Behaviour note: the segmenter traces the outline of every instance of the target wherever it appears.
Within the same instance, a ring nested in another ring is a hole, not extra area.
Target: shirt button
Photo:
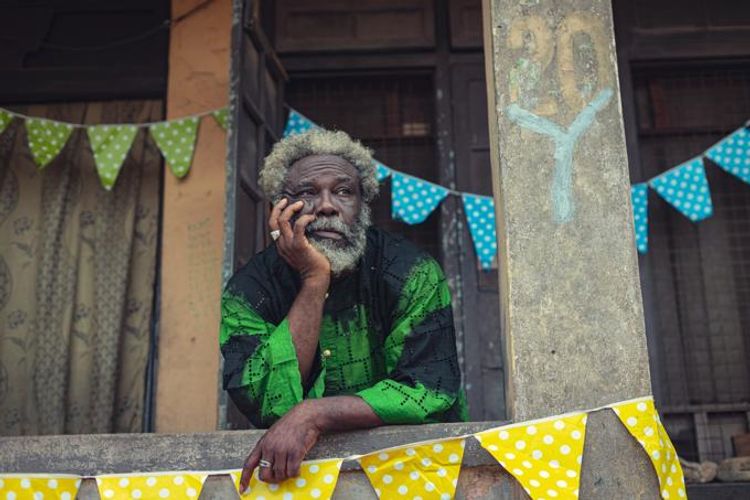
[[[331,352],[329,349],[325,349],[322,354],[326,358],[330,357],[332,353]]]

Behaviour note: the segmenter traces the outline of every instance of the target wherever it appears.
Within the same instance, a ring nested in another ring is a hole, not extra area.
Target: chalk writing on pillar
[[[572,165],[573,155],[578,140],[592,124],[598,112],[604,108],[611,99],[613,92],[611,88],[606,88],[597,94],[595,98],[580,112],[567,129],[563,129],[560,125],[521,108],[514,103],[507,107],[507,115],[509,119],[523,127],[537,133],[549,136],[554,142],[554,155],[555,163],[551,194],[554,218],[558,223],[566,223],[572,219],[575,209],[572,194]]]

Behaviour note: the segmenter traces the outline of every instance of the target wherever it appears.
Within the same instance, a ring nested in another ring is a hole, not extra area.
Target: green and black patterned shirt
[[[232,277],[222,297],[221,349],[224,359],[223,384],[238,407],[256,427],[268,427],[304,399],[340,395],[357,395],[369,404],[386,424],[411,424],[466,420],[467,412],[457,359],[450,293],[441,269],[436,261],[402,238],[372,228],[368,231],[366,252],[356,272],[332,282],[324,308],[317,354],[309,386],[303,386],[294,346],[286,317],[301,287],[298,276],[278,254],[274,244],[258,254]]]

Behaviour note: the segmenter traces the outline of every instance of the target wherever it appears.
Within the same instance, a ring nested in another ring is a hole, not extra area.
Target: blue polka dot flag
[[[739,178],[745,182],[750,184],[750,131],[743,127],[732,134],[708,150],[705,155],[709,159],[723,169]]]
[[[494,202],[491,197],[474,195],[466,193],[462,193],[462,197],[466,215],[470,231],[474,244],[476,253],[482,269],[491,269],[493,261],[497,253],[497,239],[496,232]]]
[[[636,245],[639,252],[645,254],[648,250],[648,196],[646,183],[631,185],[631,193],[632,205],[634,216],[634,221]]]
[[[376,170],[376,177],[378,181],[382,181],[388,177],[391,173],[391,169],[379,162],[375,160]]]
[[[285,129],[283,133],[283,138],[292,135],[300,134],[312,129],[319,128],[318,125],[294,109],[290,109],[290,110]]]
[[[694,222],[708,218],[714,213],[707,179],[705,173],[702,157],[698,157],[677,166],[649,181],[649,185],[664,199],[680,212]]]
[[[392,217],[412,225],[424,222],[446,196],[450,193],[446,188],[429,182],[391,170],[392,186]]]

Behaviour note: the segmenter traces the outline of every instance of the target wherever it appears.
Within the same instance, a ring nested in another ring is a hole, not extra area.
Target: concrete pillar
[[[483,7],[493,182],[497,212],[500,259],[500,292],[507,361],[507,405],[510,419],[518,421],[589,408],[651,394],[644,323],[633,229],[627,161],[618,82],[610,0],[484,0]],[[580,498],[658,498],[658,485],[647,456],[608,410],[589,417]]]

